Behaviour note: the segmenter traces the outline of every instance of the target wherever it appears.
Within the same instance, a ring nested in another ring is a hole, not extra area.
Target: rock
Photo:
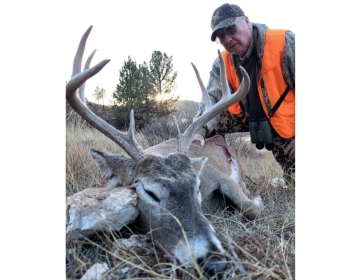
[[[273,179],[269,179],[268,182],[271,186],[276,188],[277,187],[288,188],[288,186],[286,186],[284,179],[280,178],[271,178]]]
[[[102,274],[109,270],[108,265],[105,263],[96,263],[88,270],[86,272],[80,279],[81,280],[98,280],[102,279]]]
[[[132,235],[128,238],[124,238],[118,239],[113,242],[113,246],[116,248],[115,253],[116,254],[118,253],[117,249],[126,250],[133,250],[139,248],[145,248],[146,246],[146,241],[148,237],[145,235]]]
[[[108,232],[111,230],[120,230],[126,225],[134,221],[139,213],[137,206],[138,197],[134,188],[130,187],[109,187],[104,184],[86,189],[71,196],[67,197],[66,230],[67,238],[71,240],[76,239],[80,234],[83,236],[89,236],[96,232]]]

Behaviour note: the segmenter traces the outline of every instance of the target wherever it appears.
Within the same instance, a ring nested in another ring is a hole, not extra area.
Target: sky
[[[98,74],[86,83],[86,97],[90,100],[94,100],[92,95],[96,86],[104,88],[108,97],[112,95],[119,80],[119,71],[129,56],[138,63],[149,62],[153,51],[158,50],[173,57],[174,70],[178,72],[176,93],[181,97],[179,99],[201,101],[201,92],[192,67],[191,62],[197,67],[206,86],[212,61],[216,58],[218,49],[223,50],[222,46],[210,40],[211,31],[210,22],[213,11],[225,2],[220,0],[200,1],[193,1],[186,4],[181,1],[138,1],[107,1],[91,2],[85,6],[82,1],[74,1],[71,8],[71,13],[67,18],[65,28],[68,39],[67,44],[63,45],[62,54],[66,63],[62,73],[64,81],[68,80],[71,74],[72,60],[81,36],[89,26],[94,25],[87,43],[83,64],[93,49],[97,49],[91,65],[104,59],[111,59],[110,63]],[[287,1],[279,1],[275,6],[273,1],[262,1],[262,10],[258,9],[260,1],[241,1],[241,7],[252,22],[265,23],[270,27],[288,29],[296,32],[296,17],[283,13],[279,7],[283,7]]]
[[[1,275],[26,279],[33,274],[38,279],[64,279],[64,225],[65,147],[65,83],[71,76],[73,59],[81,36],[89,26],[94,25],[88,40],[84,61],[93,50],[97,49],[91,65],[104,59],[111,59],[110,63],[86,84],[86,96],[90,99],[96,86],[106,89],[107,95],[111,95],[118,81],[119,70],[129,55],[138,63],[148,62],[154,49],[173,56],[174,69],[178,71],[178,93],[182,99],[198,101],[202,95],[190,62],[196,65],[205,84],[219,45],[210,41],[210,19],[214,10],[225,2],[212,0],[200,1],[90,1],[47,1],[43,0],[23,1],[0,2],[0,66],[1,118],[2,200],[0,207],[3,229],[0,234],[4,241],[2,252],[8,258]],[[358,77],[358,9],[355,1],[313,1],[250,0],[234,2],[242,8],[251,21],[266,24],[271,28],[289,29],[296,33],[296,279],[352,279],[357,273],[358,257],[353,253],[359,251],[358,230],[354,228],[358,219],[358,165],[359,151],[357,147]]]

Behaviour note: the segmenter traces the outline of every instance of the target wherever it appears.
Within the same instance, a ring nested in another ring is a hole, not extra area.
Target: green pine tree
[[[142,112],[141,108],[144,107],[142,104],[145,100],[145,94],[143,90],[143,84],[141,74],[137,66],[135,61],[132,60],[130,56],[129,56],[127,61],[125,61],[123,66],[119,72],[119,84],[117,84],[115,92],[113,93],[113,97],[116,103],[115,108],[116,121],[119,128],[123,129],[127,129],[129,125],[130,121],[130,112],[132,108],[134,111],[135,120],[141,120]]]
[[[158,51],[154,51],[149,65],[145,62],[137,66],[136,62],[132,60],[130,55],[119,72],[119,81],[113,94],[113,97],[115,101],[114,108],[117,124],[120,129],[127,129],[130,121],[129,118],[131,109],[133,108],[136,127],[138,129],[151,122],[152,119],[168,115],[175,111],[175,103],[179,98],[174,92],[176,88],[176,84],[175,80],[178,73],[173,71],[173,67],[172,58]]]

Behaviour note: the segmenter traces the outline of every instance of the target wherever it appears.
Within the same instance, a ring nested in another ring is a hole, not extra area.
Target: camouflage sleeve
[[[214,104],[218,102],[221,99],[222,95],[222,90],[220,80],[220,71],[219,58],[216,58],[212,66],[210,73],[209,81],[206,89],[210,97],[211,103]],[[199,129],[197,133],[198,133],[204,136],[212,131],[216,125],[217,125],[224,114],[224,112],[222,112],[222,113],[216,116],[212,119],[203,127]],[[205,109],[205,104],[202,102],[200,102],[198,111],[194,119],[199,117],[204,113]]]
[[[282,61],[283,73],[286,84],[295,91],[295,35],[292,31],[287,31],[285,35],[285,43],[283,60]]]

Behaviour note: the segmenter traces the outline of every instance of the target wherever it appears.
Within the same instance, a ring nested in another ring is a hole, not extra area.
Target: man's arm
[[[282,62],[283,74],[286,84],[295,91],[295,35],[292,31],[287,31],[285,34],[285,42],[284,53]]]
[[[283,61],[282,60],[283,73],[286,84],[295,91],[295,35],[292,31],[287,31],[285,37],[285,43]],[[294,137],[287,146],[283,154],[289,158],[291,158],[295,159],[295,137]]]

